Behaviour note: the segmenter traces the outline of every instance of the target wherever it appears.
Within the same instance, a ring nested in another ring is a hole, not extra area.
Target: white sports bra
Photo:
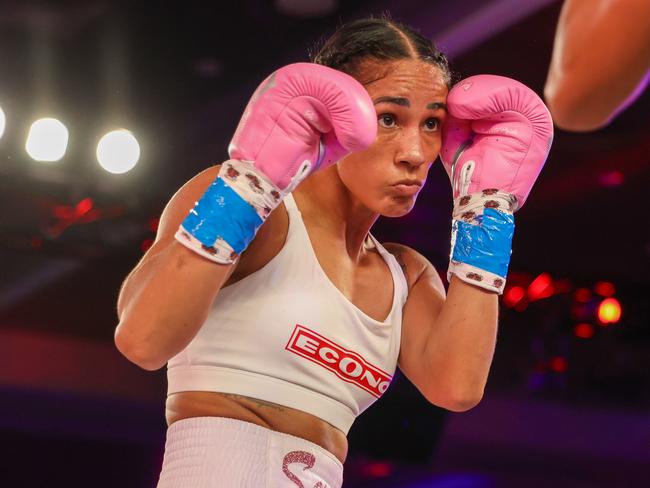
[[[372,241],[390,269],[393,285],[393,303],[389,314],[383,322],[371,318],[349,301],[331,282],[318,262],[301,216],[291,194],[283,200],[289,216],[288,234],[284,246],[275,257],[262,268],[237,282],[220,290],[202,327],[188,346],[168,362],[168,394],[184,391],[210,391],[244,395],[301,410],[323,419],[347,434],[356,417],[384,393],[395,371],[400,347],[402,308],[406,301],[408,290],[404,275],[396,259],[371,236]]]

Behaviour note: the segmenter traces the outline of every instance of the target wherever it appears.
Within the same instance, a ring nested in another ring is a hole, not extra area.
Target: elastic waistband
[[[187,439],[195,438],[195,436],[201,437],[201,434],[209,434],[213,432],[218,432],[222,434],[226,431],[236,432],[240,434],[254,436],[264,441],[271,437],[282,439],[299,447],[301,444],[303,448],[320,452],[320,454],[331,460],[339,469],[343,470],[343,465],[335,455],[326,449],[306,439],[270,429],[250,422],[224,417],[191,417],[176,421],[169,426],[167,433],[168,437],[173,437],[181,442]]]

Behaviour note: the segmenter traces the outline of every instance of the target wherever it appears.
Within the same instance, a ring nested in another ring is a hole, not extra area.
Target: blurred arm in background
[[[566,0],[562,8],[556,32],[552,57],[544,91],[545,97],[557,127],[573,131],[590,131],[604,127],[641,94],[650,79],[650,0]]]

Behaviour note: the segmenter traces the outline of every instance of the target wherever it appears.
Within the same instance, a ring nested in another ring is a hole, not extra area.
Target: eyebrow
[[[435,110],[442,110],[447,111],[447,107],[445,103],[439,102],[434,102],[427,104],[426,108],[428,109]]]
[[[392,103],[401,106],[410,107],[410,102],[407,98],[401,97],[396,97],[384,96],[376,99],[373,102],[375,105],[381,103]],[[442,110],[447,111],[447,107],[445,103],[439,102],[432,102],[427,104],[426,108],[433,110]]]
[[[400,97],[396,97],[385,96],[375,99],[373,102],[375,105],[381,103],[391,103],[396,104],[401,106],[410,107],[410,101],[406,98]]]

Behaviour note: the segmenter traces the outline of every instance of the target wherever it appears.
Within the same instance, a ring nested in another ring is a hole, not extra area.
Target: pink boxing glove
[[[272,74],[258,87],[248,104],[229,146],[230,160],[223,163],[218,176],[181,224],[175,236],[180,243],[199,254],[218,263],[232,264],[248,246],[264,221],[286,194],[290,192],[314,169],[331,165],[348,153],[369,147],[376,139],[377,123],[373,103],[364,87],[351,76],[324,66],[308,63],[298,63],[283,67]]]
[[[283,67],[272,74],[258,87],[247,106],[229,146],[229,156],[237,160],[250,162],[280,190],[285,190],[297,174],[306,176],[312,169],[329,166],[350,152],[366,149],[375,141],[377,130],[376,114],[370,96],[363,86],[351,76],[328,67],[310,63],[297,63]]]
[[[454,201],[450,261],[447,277],[455,275],[462,280],[491,291],[503,292],[510,258],[514,223],[513,213],[523,206],[546,160],[553,139],[553,123],[549,112],[540,98],[531,89],[512,79],[491,75],[478,75],[463,80],[450,91],[447,99],[448,115],[443,126],[441,159],[451,181]]]
[[[522,207],[546,160],[553,138],[553,125],[550,113],[539,96],[529,88],[516,80],[496,75],[476,75],[468,78],[456,84],[447,97],[448,116],[443,127],[442,137],[443,143],[440,155],[444,166],[451,180],[454,199],[486,189],[496,189],[513,195],[516,199],[513,212]]]

